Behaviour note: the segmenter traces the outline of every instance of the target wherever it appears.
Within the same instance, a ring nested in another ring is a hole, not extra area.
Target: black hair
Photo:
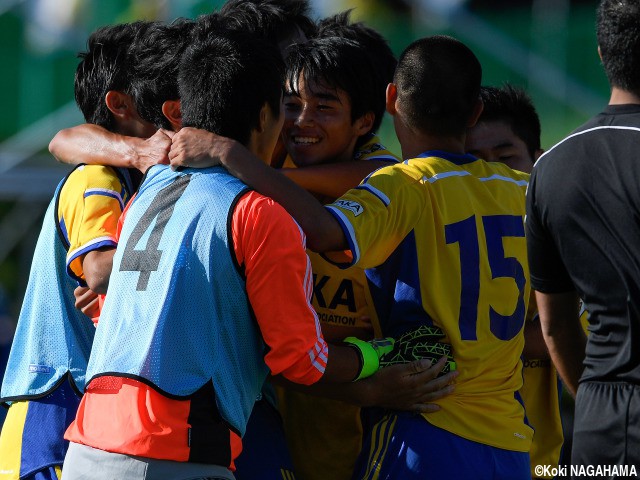
[[[278,46],[287,43],[286,48],[293,37],[298,36],[301,32],[308,38],[315,36],[316,26],[313,20],[309,17],[310,9],[308,0],[228,0],[218,12],[224,20],[225,27],[234,30],[242,31],[256,35]]]
[[[514,134],[524,142],[532,159],[536,158],[536,153],[540,148],[541,127],[538,114],[529,95],[522,89],[513,86],[508,83],[501,87],[481,86],[480,97],[485,105],[478,122],[504,122],[510,127]]]
[[[425,133],[448,136],[464,134],[479,97],[482,71],[479,61],[470,49],[460,41],[448,36],[438,35],[417,40],[408,46],[400,56],[394,79],[398,92],[398,101],[402,106],[401,113],[409,125]]]
[[[375,70],[379,84],[377,88],[382,98],[382,109],[378,111],[380,105],[376,104],[376,109],[373,109],[376,114],[376,118],[372,131],[378,131],[384,112],[384,99],[387,85],[392,82],[397,64],[397,60],[386,39],[377,31],[361,22],[351,22],[350,16],[352,11],[351,9],[320,20],[318,24],[317,38],[338,37],[354,41],[361,45],[366,53],[370,58]]]
[[[597,38],[604,68],[610,85],[640,95],[640,3],[636,0],[603,0],[597,10]]]
[[[181,57],[190,40],[190,35],[194,25],[194,21],[180,18],[170,24],[156,23],[149,27],[144,35],[139,36],[132,46],[131,51],[133,62],[134,74],[132,80],[131,93],[140,117],[159,128],[172,129],[171,124],[162,112],[162,106],[165,101],[179,99],[178,84],[177,78]]]
[[[183,56],[178,77],[182,111],[182,123],[184,127],[194,127],[204,129],[236,140],[245,145],[248,143],[252,130],[258,128],[261,109],[266,102],[274,115],[279,117],[284,73],[284,65],[279,52],[275,46],[256,37],[238,32],[224,32],[189,46]]]
[[[301,44],[292,46],[286,60],[287,68],[286,77],[290,91],[298,96],[300,92],[296,89],[301,75],[307,86],[316,84],[335,89],[339,89],[345,92],[349,98],[351,105],[351,117],[352,123],[368,112],[373,111],[377,120],[382,117],[385,107],[385,96],[379,85],[371,59],[365,52],[361,45],[353,41],[337,37],[326,37],[313,39]]]
[[[148,22],[138,21],[136,22],[101,27],[91,34],[87,42],[87,51],[77,54],[81,60],[76,69],[74,85],[75,100],[84,117],[86,122],[99,125],[109,130],[114,130],[115,122],[111,113],[105,103],[105,96],[110,90],[120,91],[128,94],[130,90],[130,84],[133,72],[129,49],[134,40],[152,25]]]

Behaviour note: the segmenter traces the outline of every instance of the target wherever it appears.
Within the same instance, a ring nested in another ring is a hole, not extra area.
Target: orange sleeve
[[[247,295],[265,341],[269,348],[264,360],[274,375],[281,374],[290,381],[307,385],[314,383],[323,375],[327,360],[328,348],[322,334],[318,318],[310,303],[313,281],[311,266],[305,250],[305,237],[301,229],[283,208],[271,199],[250,191],[237,204],[233,213],[232,233],[236,257],[245,272]]]

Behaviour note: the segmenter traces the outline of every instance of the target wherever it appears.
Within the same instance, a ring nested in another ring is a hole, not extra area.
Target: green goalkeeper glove
[[[434,364],[444,356],[448,359],[443,369],[439,374],[439,376],[447,373],[456,370],[456,364],[451,352],[451,345],[437,341],[444,337],[444,333],[437,327],[421,326],[404,334],[395,340],[392,349],[384,352],[379,358],[379,366],[381,368],[400,363],[407,363],[426,358],[431,359]]]

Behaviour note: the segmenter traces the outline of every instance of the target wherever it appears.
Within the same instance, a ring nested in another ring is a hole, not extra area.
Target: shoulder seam
[[[569,135],[554,145],[548,150],[542,154],[534,164],[534,167],[545,157],[558,146],[575,137],[594,132],[594,131],[606,129],[615,130],[627,130],[640,132],[640,128],[635,127],[623,126],[599,126],[576,132]]]

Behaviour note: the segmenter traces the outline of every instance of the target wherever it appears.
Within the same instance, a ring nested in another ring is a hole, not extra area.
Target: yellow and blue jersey
[[[564,440],[560,404],[562,392],[562,383],[551,360],[547,359],[523,359],[523,385],[519,392],[525,407],[528,423],[535,430],[530,452],[531,468],[532,476],[539,478],[553,478],[550,476],[536,474],[535,467],[539,465],[549,465],[553,468],[558,466],[560,462]],[[537,315],[537,306],[535,302],[535,297],[531,295],[527,321],[533,320]],[[580,321],[587,335],[588,313],[582,304],[580,312]]]
[[[307,251],[312,264],[314,279],[314,285],[312,303],[321,322],[324,335],[326,339],[339,341],[352,334],[361,338],[372,338],[376,329],[376,320],[372,313],[371,303],[367,301],[368,291],[367,281],[363,269],[356,267],[348,269],[343,269],[314,252]],[[384,147],[377,136],[372,136],[354,153],[354,159],[360,161],[386,161],[392,164],[398,163],[400,159]]]
[[[385,336],[397,336],[420,325],[434,325],[446,332],[445,342],[450,343],[460,372],[453,394],[437,402],[442,410],[423,416],[432,424],[467,439],[502,449],[525,452],[530,448],[532,430],[524,423],[524,409],[515,396],[522,383],[522,364],[520,358],[524,344],[523,329],[530,289],[524,226],[525,205],[524,198],[529,176],[498,164],[490,164],[470,155],[456,155],[439,151],[428,151],[416,158],[376,171],[361,184],[327,207],[341,224],[353,256],[352,264],[366,269],[375,309]]]
[[[8,363],[7,372],[3,380],[0,400],[11,404],[0,437],[0,472],[5,472],[8,478],[19,478],[45,470],[54,473],[63,462],[67,444],[63,438],[64,432],[75,416],[81,393],[84,389],[86,368],[95,330],[92,321],[75,308],[74,288],[84,281],[81,259],[81,255],[103,246],[115,245],[116,226],[124,203],[132,192],[133,186],[127,172],[99,166],[81,166],[72,171],[60,184],[47,210],[34,255],[27,287]]]
[[[115,236],[118,220],[132,192],[132,186],[126,170],[96,165],[80,165],[71,175],[62,187],[57,204],[58,223],[60,230],[68,245],[66,260],[67,272],[71,277],[82,282],[84,278],[81,261],[85,254],[102,247],[117,247],[117,242]]]
[[[278,388],[278,408],[283,418],[287,436],[297,475],[308,480],[317,479],[348,480],[351,476],[358,455],[362,447],[363,427],[360,415],[360,408],[354,405],[303,393],[284,388]],[[312,265],[314,281],[312,304],[321,322],[323,334],[328,341],[340,341],[352,335],[362,338],[370,338],[381,335],[369,293],[365,271],[358,267],[342,269],[324,259],[320,254],[307,250]],[[387,161],[391,164],[399,161],[398,157],[384,147],[377,136],[372,136],[354,153],[354,159],[361,161],[375,160]],[[295,167],[289,157],[285,163],[285,167]]]

